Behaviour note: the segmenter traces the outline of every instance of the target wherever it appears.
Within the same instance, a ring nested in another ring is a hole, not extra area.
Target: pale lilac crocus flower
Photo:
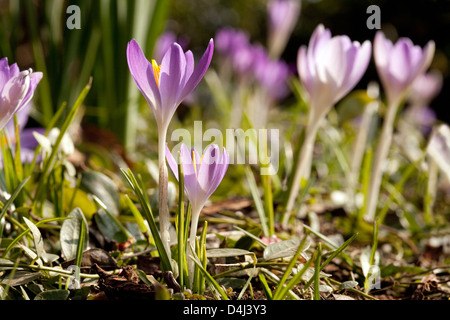
[[[42,77],[42,72],[34,72],[30,69],[28,70],[20,71],[18,65],[15,63],[9,66],[7,58],[0,59],[0,130],[4,128],[5,126],[13,116],[16,113],[30,101],[38,84]]]
[[[405,96],[410,87],[418,77],[424,73],[430,64],[434,55],[435,45],[434,41],[429,41],[423,49],[415,44],[408,38],[401,38],[394,44],[388,39],[387,39],[382,31],[378,31],[375,36],[374,43],[374,57],[377,70],[384,90],[386,94],[389,105],[399,105],[401,101]]]
[[[395,118],[400,105],[405,98],[411,86],[418,77],[425,72],[431,63],[434,55],[435,45],[434,41],[429,41],[423,49],[415,44],[408,38],[401,38],[394,44],[388,39],[387,39],[382,31],[378,31],[375,36],[374,43],[374,57],[376,66],[387,100],[387,109],[384,118],[383,124],[374,155],[374,164],[372,170],[370,187],[367,202],[367,210],[365,216],[367,220],[371,221],[375,218],[378,199],[383,173],[383,167],[388,154],[392,139]]]
[[[186,194],[191,206],[191,225],[189,241],[191,246],[195,246],[195,239],[197,231],[198,221],[200,213],[206,202],[220,184],[227,170],[229,162],[229,155],[224,147],[222,154],[218,145],[212,144],[207,147],[203,155],[200,155],[195,149],[189,150],[185,144],[182,144],[180,148],[180,156],[184,177],[184,186]],[[175,159],[166,144],[166,152],[167,162],[178,181],[178,165],[179,161]],[[193,261],[189,259],[188,267],[191,283],[193,280]]]
[[[301,0],[273,0],[268,2],[268,44],[269,54],[271,58],[279,58],[279,57],[285,48],[289,38],[298,20],[300,14],[301,4]]]
[[[299,159],[295,173],[286,208],[286,222],[293,208],[300,189],[301,178],[309,179],[311,167],[315,137],[320,123],[335,103],[345,96],[359,82],[366,70],[371,56],[371,45],[368,40],[361,44],[356,41],[351,41],[349,37],[344,35],[332,37],[329,29],[320,24],[316,28],[311,37],[308,47],[303,46],[298,50],[297,64],[299,76],[307,95],[306,100],[309,106],[308,123],[305,129],[305,138],[300,152]]]
[[[203,55],[194,69],[194,56],[191,51],[184,52],[179,44],[173,43],[163,56],[160,66],[155,60],[148,61],[137,42],[133,39],[129,43],[127,47],[127,59],[130,72],[137,86],[146,99],[154,114],[158,129],[159,184],[159,212],[161,237],[166,251],[170,260],[170,215],[168,207],[168,175],[165,160],[165,149],[166,137],[169,124],[177,108],[181,103],[196,87],[208,69],[212,58],[214,47],[213,39],[211,39]]]

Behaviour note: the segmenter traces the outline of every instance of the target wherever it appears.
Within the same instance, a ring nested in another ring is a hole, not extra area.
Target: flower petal
[[[152,65],[145,57],[145,56],[137,42],[133,39],[128,43],[127,50],[127,60],[130,72],[137,86],[149,104],[153,112],[158,124],[161,120],[161,113],[160,115],[161,98],[158,86],[156,82]]]
[[[166,144],[166,159],[169,167],[176,178],[177,180],[179,179],[178,174],[178,163],[175,159],[170,150],[168,147],[167,142]]]
[[[193,91],[203,77],[207,70],[209,66],[212,59],[214,48],[214,42],[212,38],[208,45],[208,46],[198,64],[195,68],[192,74],[187,81],[185,86],[179,98],[181,100],[182,100]]]
[[[180,102],[179,97],[182,90],[181,83],[186,67],[186,60],[181,46],[176,43],[173,43],[164,56],[161,63],[160,78],[159,86],[161,97],[161,104],[164,123],[169,123],[173,115]]]

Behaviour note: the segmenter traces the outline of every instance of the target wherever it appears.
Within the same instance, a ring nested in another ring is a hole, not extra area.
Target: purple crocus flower
[[[17,112],[27,104],[31,99],[38,84],[42,77],[42,72],[36,72],[33,73],[31,69],[23,71],[20,71],[18,65],[15,63],[9,66],[7,58],[0,59],[0,130],[3,129],[8,122],[13,116]]]
[[[266,55],[261,55],[259,59],[255,59],[254,68],[254,72],[255,76],[258,81],[263,87],[267,93],[269,98],[273,100],[278,100],[284,98],[289,92],[289,88],[287,84],[287,80],[290,74],[290,70],[288,65],[284,61],[280,60],[275,60],[271,59]]]
[[[181,144],[180,153],[184,175],[184,181],[186,194],[190,202],[194,215],[199,213],[208,199],[217,188],[222,180],[227,170],[229,162],[229,155],[224,147],[222,155],[219,148],[215,143],[208,146],[204,154],[200,155],[195,149],[189,150],[185,144]],[[166,154],[168,165],[178,181],[178,161],[173,156],[166,145]]]
[[[325,29],[321,23],[316,28],[310,40],[308,48],[303,46],[299,49],[298,54],[297,65],[300,78],[302,83],[309,95],[308,99],[311,112],[319,117],[327,113],[334,103],[335,103],[348,93],[359,82],[366,70],[370,60],[371,54],[371,45],[369,41],[365,41],[362,45],[358,42],[352,41],[345,35],[332,37],[329,29]]]
[[[369,41],[365,41],[362,45],[358,42],[352,41],[345,35],[332,37],[330,31],[321,24],[316,27],[311,37],[308,47],[302,46],[298,52],[297,64],[299,76],[307,95],[306,99],[309,105],[309,117],[307,126],[305,130],[305,138],[301,148],[290,194],[286,208],[285,224],[293,208],[300,189],[301,179],[309,179],[311,168],[315,138],[321,121],[336,102],[346,95],[358,83],[365,72],[369,63],[371,55],[371,45]]]
[[[195,240],[200,212],[208,199],[217,188],[222,180],[227,170],[229,162],[229,155],[224,147],[221,154],[219,147],[214,144],[209,145],[202,156],[195,149],[189,150],[185,144],[181,144],[180,155],[183,170],[185,191],[191,205],[192,210],[191,217],[191,228],[189,240],[191,246],[195,245]],[[167,163],[178,180],[178,161],[173,156],[170,151],[166,145]],[[193,261],[189,258],[188,268],[191,284],[193,280]]]
[[[194,69],[194,58],[192,52],[188,51],[184,53],[182,48],[178,43],[173,43],[166,52],[159,66],[155,60],[151,62],[147,60],[137,42],[133,39],[128,45],[127,52],[128,65],[132,76],[139,89],[146,99],[152,110],[155,116],[158,128],[162,129],[167,127],[176,109],[186,96],[194,90],[206,72],[210,64],[212,58],[214,46],[213,40],[211,39],[205,52],[196,67]]]
[[[301,3],[299,0],[273,0],[268,2],[268,46],[271,58],[278,58],[284,49],[289,38],[297,22],[300,13]]]
[[[389,104],[399,104],[409,88],[412,84],[429,66],[434,55],[435,47],[434,41],[429,41],[423,49],[416,45],[408,38],[401,38],[394,44],[388,39],[387,39],[382,31],[378,31],[375,36],[374,43],[374,59],[381,82],[386,93],[387,99]]]
[[[173,43],[166,52],[163,57],[159,66],[155,60],[148,61],[137,43],[134,39],[127,45],[127,59],[130,72],[137,86],[146,99],[151,108],[156,120],[158,131],[159,182],[159,213],[161,238],[166,252],[170,261],[170,213],[168,207],[168,175],[165,160],[165,144],[168,126],[178,106],[195,88],[203,77],[209,66],[213,55],[214,43],[211,39],[204,54],[194,69],[194,58],[191,51],[184,52],[179,44]]]

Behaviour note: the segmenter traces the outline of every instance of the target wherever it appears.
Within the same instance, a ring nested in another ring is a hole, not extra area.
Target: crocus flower
[[[367,209],[365,217],[369,221],[375,218],[378,199],[383,173],[383,165],[388,155],[392,139],[395,118],[399,107],[402,101],[413,83],[420,75],[424,73],[430,64],[434,54],[435,46],[434,41],[429,41],[422,50],[419,46],[415,46],[411,40],[407,38],[401,38],[394,44],[384,36],[383,32],[377,31],[374,41],[374,57],[377,70],[387,98],[387,109],[384,118],[383,124],[374,155],[374,162],[371,175],[371,180],[367,203]]]
[[[184,52],[179,44],[173,43],[163,56],[160,66],[155,60],[148,61],[137,43],[134,39],[127,45],[127,59],[130,72],[137,86],[146,99],[151,108],[156,120],[158,131],[159,182],[159,213],[161,238],[166,252],[170,261],[170,215],[168,207],[168,175],[165,160],[165,144],[168,126],[178,106],[196,87],[208,69],[212,58],[214,46],[213,40],[211,39],[204,54],[194,69],[194,58],[191,51]]]
[[[191,51],[184,52],[179,44],[173,43],[163,56],[160,66],[155,60],[151,62],[147,60],[137,42],[133,40],[128,44],[127,53],[128,65],[132,76],[139,89],[146,99],[154,114],[159,130],[167,127],[177,108],[186,96],[194,90],[206,72],[210,64],[212,58],[214,45],[213,40],[211,39],[205,52],[196,67],[194,69],[194,58]]]
[[[418,77],[423,74],[430,64],[434,54],[435,48],[435,42],[429,41],[423,49],[416,45],[408,38],[401,38],[394,44],[388,39],[387,39],[382,31],[378,31],[375,36],[374,43],[374,56],[375,62],[379,76],[387,97],[388,103],[393,104],[399,104],[409,88]]]
[[[274,100],[278,100],[284,98],[289,92],[289,88],[287,82],[290,72],[289,67],[284,61],[271,59],[267,56],[261,55],[259,60],[255,61],[254,66],[254,70],[255,76],[258,81],[262,86],[268,94],[268,98]]]
[[[329,29],[325,29],[321,23],[316,28],[310,40],[308,47],[303,46],[298,50],[297,64],[298,72],[302,83],[308,94],[307,98],[311,112],[310,116],[320,118],[329,111],[334,104],[348,93],[359,82],[366,70],[370,60],[371,54],[371,45],[369,41],[365,41],[362,45],[358,42],[352,41],[345,35],[332,37]]]
[[[191,245],[195,245],[195,238],[197,230],[198,220],[201,211],[206,202],[219,185],[223,178],[227,170],[229,162],[229,155],[224,147],[221,154],[219,147],[214,144],[209,145],[202,156],[195,149],[189,150],[185,144],[181,144],[180,155],[184,176],[184,181],[185,191],[191,205],[191,228],[189,241]],[[167,161],[170,169],[178,180],[178,161],[173,156],[170,151],[166,146]],[[193,260],[188,267],[190,274],[193,270]],[[193,281],[192,275],[190,280]]]
[[[291,34],[297,22],[300,13],[301,3],[299,0],[273,0],[268,2],[268,46],[271,58],[278,58],[284,49]]]
[[[9,66],[7,58],[0,59],[0,130],[3,129],[8,122],[13,116],[17,112],[28,103],[31,99],[38,84],[42,77],[42,72],[34,72],[30,69],[24,71],[20,71],[16,63]]]
[[[316,28],[311,37],[308,47],[303,46],[298,50],[297,65],[300,79],[307,93],[306,99],[309,105],[309,117],[307,126],[305,130],[305,138],[300,152],[298,164],[295,173],[286,209],[288,213],[292,211],[295,201],[299,191],[302,178],[308,179],[310,174],[314,143],[317,131],[322,120],[336,102],[346,95],[359,82],[366,70],[371,56],[371,45],[368,40],[361,44],[355,41],[351,41],[349,37],[344,35],[332,37],[330,31],[320,24]],[[290,215],[285,214],[286,220]]]

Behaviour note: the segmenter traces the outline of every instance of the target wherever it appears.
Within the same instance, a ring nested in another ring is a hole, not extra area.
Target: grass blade
[[[274,300],[279,300],[280,298],[279,294],[283,289],[285,283],[290,275],[293,268],[297,262],[299,257],[305,246],[307,238],[310,232],[306,232],[304,236],[302,241],[299,245],[297,250],[295,254],[290,261],[290,262],[280,281],[274,294],[273,297]]]
[[[317,254],[315,262],[315,272],[313,277],[314,281],[314,300],[320,300],[320,292],[319,288],[320,284],[320,273],[321,269],[320,267],[322,251],[322,244],[320,243],[319,242],[317,250]]]
[[[121,169],[122,172],[130,186],[133,190],[139,201],[143,210],[148,223],[159,254],[161,258],[161,266],[164,271],[172,271],[171,264],[162,242],[152,211],[150,205],[149,201],[145,194],[143,190],[137,181],[130,169],[127,170]]]
[[[36,193],[33,204],[33,207],[37,207],[38,201],[40,201],[40,209],[42,209],[43,203],[43,193],[47,185],[48,179],[54,165],[56,156],[58,152],[59,147],[63,138],[76,114],[78,110],[81,106],[89,91],[92,85],[92,78],[90,78],[89,82],[82,91],[71,109],[62,126],[60,130],[60,133],[55,143],[52,148],[52,152],[45,162],[43,171],[40,178],[36,191]],[[38,209],[37,212],[41,212]]]
[[[253,173],[249,165],[245,165],[245,172],[249,186],[252,196],[258,215],[260,219],[262,230],[265,237],[270,237],[270,233],[267,222],[263,204],[261,200],[255,178]]]
[[[194,254],[189,257],[194,261],[194,262],[199,269],[201,271],[209,285],[215,289],[223,300],[229,300],[228,296],[227,295],[223,290],[222,288],[215,280],[207,271],[204,267],[202,263],[198,260],[198,257]],[[195,252],[191,245],[191,252],[193,253]]]

